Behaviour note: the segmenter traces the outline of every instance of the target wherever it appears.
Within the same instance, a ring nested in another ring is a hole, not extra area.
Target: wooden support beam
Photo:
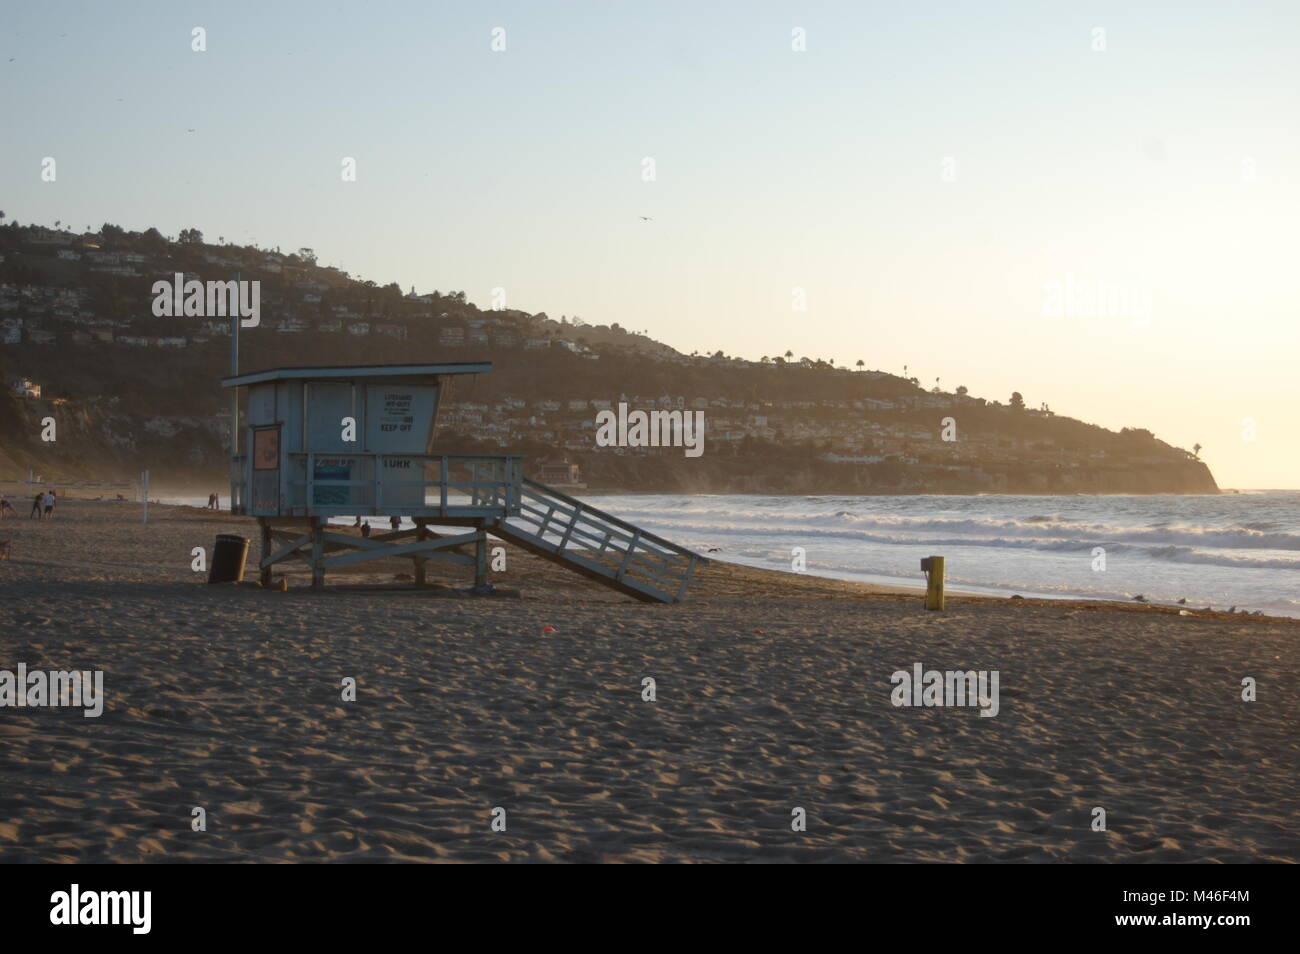
[[[580,517],[575,511],[570,517],[568,524],[557,547],[557,551],[563,551],[568,544],[579,518]]]
[[[272,545],[272,527],[264,520],[259,519],[261,540],[260,583],[265,588],[270,588],[272,580],[271,564],[275,561],[270,558]]]
[[[326,532],[324,538],[327,543],[350,549],[367,550],[385,550],[390,552],[396,546],[410,546],[421,542],[412,531],[403,531],[401,537],[357,537],[334,533]],[[472,542],[472,535],[467,535],[440,537],[430,533],[431,539],[422,542],[434,542],[450,540],[460,541],[454,545],[460,545],[465,542]],[[396,544],[392,542],[406,537],[415,538],[411,544]]]
[[[477,539],[475,545],[475,587],[481,587],[487,584],[487,570],[488,566],[486,533],[481,528],[477,534]]]
[[[626,574],[640,538],[641,533],[638,529],[634,534],[631,540],[623,554],[622,559],[616,572],[616,579],[622,579]]]
[[[311,562],[312,566],[312,588],[318,590],[324,587],[325,569],[323,553],[324,533],[321,523],[318,519],[314,519],[311,532],[312,550]]]
[[[412,558],[414,566],[413,574],[415,586],[423,586],[426,582],[426,558],[417,555]],[[417,530],[417,541],[424,541],[428,539],[430,534],[422,518],[415,518]]]
[[[418,554],[433,554],[437,551],[474,542],[479,538],[480,534],[472,534],[433,540],[417,541],[412,543],[378,547],[357,547],[355,551],[341,556],[331,557],[323,561],[323,565],[330,568],[392,557],[408,557]],[[453,557],[457,554],[447,554],[443,557]]]
[[[268,574],[267,568],[293,555],[298,555],[301,548],[312,542],[312,534],[310,533],[295,536],[291,534],[283,534],[276,531],[272,534],[284,538],[290,538],[286,544],[279,549],[268,555],[269,541],[269,535],[264,527],[263,534],[263,555],[261,563],[264,575]],[[269,585],[269,576],[267,576],[267,585]]]

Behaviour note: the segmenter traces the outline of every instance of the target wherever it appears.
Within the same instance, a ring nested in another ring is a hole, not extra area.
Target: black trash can
[[[250,544],[249,538],[234,535],[217,535],[210,566],[208,583],[238,582],[242,581]]]

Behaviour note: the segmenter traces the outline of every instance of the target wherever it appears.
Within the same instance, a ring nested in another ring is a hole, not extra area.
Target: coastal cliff
[[[155,278],[219,281],[236,273],[260,285],[259,323],[242,331],[241,370],[279,367],[490,360],[494,372],[458,384],[445,398],[436,445],[439,452],[527,453],[534,477],[545,462],[575,464],[588,488],[647,492],[766,493],[1215,493],[1218,485],[1196,453],[1169,445],[1139,426],[1114,431],[1029,404],[1015,391],[1006,402],[920,386],[918,379],[792,355],[747,360],[721,353],[688,355],[613,323],[607,326],[508,309],[481,311],[460,292],[407,293],[317,265],[313,254],[204,243],[193,229],[179,242],[106,224],[95,234],[8,225],[0,234],[0,481],[26,478],[29,469],[53,479],[130,480],[146,469],[163,481],[222,486],[227,475],[228,395],[218,384],[230,367],[230,321],[157,314],[150,295]],[[700,454],[685,455],[680,447],[598,446],[596,421],[616,407],[689,417],[704,437]]]

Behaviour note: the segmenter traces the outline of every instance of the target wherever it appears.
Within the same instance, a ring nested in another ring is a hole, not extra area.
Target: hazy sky
[[[643,330],[676,347],[756,357],[786,352],[893,371],[1005,401],[1010,393],[1107,427],[1141,426],[1182,447],[1198,442],[1222,487],[1300,487],[1300,265],[1296,262],[1300,180],[1300,3],[1047,3],[300,3],[8,3],[0,20],[0,207],[17,221],[202,232],[288,251],[304,245],[360,278],[465,293],[484,308],[499,285],[511,307]],[[41,182],[41,160],[56,158],[57,181]],[[342,181],[342,158],[356,158],[357,181]],[[192,51],[192,28],[205,28],[207,52]],[[492,50],[495,27],[504,28],[505,51]]]

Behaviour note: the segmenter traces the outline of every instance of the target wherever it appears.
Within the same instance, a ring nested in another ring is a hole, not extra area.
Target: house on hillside
[[[66,246],[73,243],[74,237],[69,233],[38,227],[33,229],[27,240],[29,244],[43,246]]]
[[[41,396],[41,386],[30,379],[26,378],[20,378],[11,382],[11,392],[16,396],[27,399],[39,399]]]
[[[566,458],[558,462],[545,460],[537,462],[537,479],[543,483],[559,488],[565,488],[584,489],[586,485],[581,482],[580,467]]]

